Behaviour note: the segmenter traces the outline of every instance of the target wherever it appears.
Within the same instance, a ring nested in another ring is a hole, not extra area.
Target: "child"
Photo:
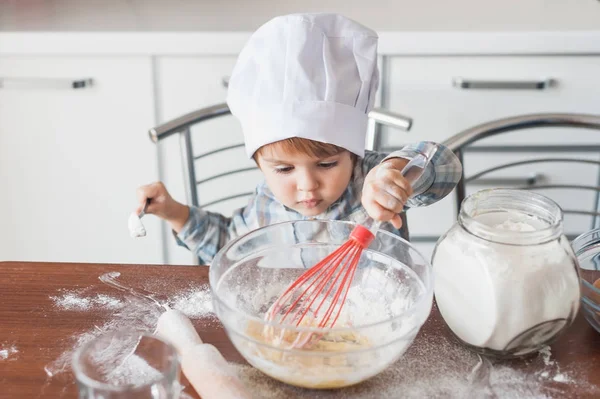
[[[372,109],[379,80],[377,65],[377,36],[375,32],[343,16],[332,14],[299,14],[278,17],[265,24],[254,33],[240,54],[230,79],[227,101],[232,113],[241,121],[247,154],[256,161],[266,180],[258,185],[247,206],[235,211],[231,218],[194,207],[188,207],[173,200],[161,182],[138,188],[139,213],[145,200],[152,199],[146,211],[166,220],[172,228],[179,243],[193,251],[204,265],[210,263],[218,251],[231,239],[263,226],[277,222],[315,218],[319,219],[348,220],[363,224],[368,218],[388,222],[381,227],[409,239],[403,211],[406,207],[423,206],[436,202],[451,192],[461,177],[461,164],[452,152],[443,146],[437,151],[425,173],[412,187],[399,171],[426,143],[411,145],[389,155],[364,150],[368,113]]]

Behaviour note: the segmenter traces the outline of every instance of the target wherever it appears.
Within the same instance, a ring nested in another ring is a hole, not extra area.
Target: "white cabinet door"
[[[165,122],[188,112],[225,102],[227,90],[222,80],[229,76],[236,60],[234,56],[226,57],[161,57],[157,59],[157,77],[159,98],[158,107],[161,122]],[[191,130],[194,152],[197,156],[225,146],[244,143],[239,123],[233,116],[227,115],[195,125]],[[198,194],[201,205],[217,200],[225,196],[253,191],[261,176],[259,171],[255,170],[230,175],[198,185]],[[186,203],[185,189],[178,136],[172,136],[161,141],[159,145],[161,158],[161,177],[171,194],[181,202]],[[243,146],[235,149],[201,158],[195,161],[196,180],[202,180],[215,175],[242,168],[253,168],[255,163],[247,158]],[[167,233],[166,240],[169,263],[189,264],[192,258],[187,250],[177,246],[171,235]],[[208,207],[205,209],[228,215],[235,209],[244,206],[247,202],[247,198],[239,198]]]
[[[141,184],[156,179],[156,149],[147,136],[147,129],[154,125],[151,62],[148,57],[37,57],[0,57],[0,78],[5,78],[5,87],[0,89],[0,216],[0,260],[131,263],[162,263],[159,224],[151,218],[143,219],[149,235],[142,239],[132,239],[128,234],[127,219],[136,204],[135,188]],[[78,78],[93,78],[93,87],[76,89],[56,85]],[[24,79],[16,84],[14,78]]]
[[[389,61],[388,84],[383,88],[386,97],[385,106],[411,116],[415,121],[409,134],[385,134],[383,141],[383,146],[397,146],[407,142],[423,140],[441,141],[467,128],[499,118],[531,113],[548,112],[600,113],[600,56],[441,56],[429,57],[392,57]],[[482,141],[481,145],[535,145],[600,144],[600,132],[565,128],[545,128],[512,132]],[[553,79],[555,83],[542,89],[524,88],[506,88],[506,81],[524,83],[543,82],[548,79]],[[456,88],[452,80],[459,77],[467,81],[495,85],[497,88]]]

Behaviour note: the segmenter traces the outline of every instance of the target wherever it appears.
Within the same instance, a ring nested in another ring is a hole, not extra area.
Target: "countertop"
[[[76,397],[76,388],[70,366],[71,354],[74,348],[102,332],[123,328],[144,328],[153,331],[159,312],[155,304],[146,303],[102,283],[97,277],[108,272],[119,272],[118,282],[129,287],[146,289],[174,308],[185,298],[186,309],[203,291],[208,302],[208,267],[26,262],[0,262],[0,343],[0,398],[47,398]],[[381,374],[359,385],[341,390],[319,392],[292,387],[273,380],[249,366],[235,349],[214,314],[193,309],[192,322],[203,340],[216,346],[234,366],[240,377],[255,397],[285,399],[304,397],[333,399],[342,398],[463,397],[465,388],[470,398],[491,391],[491,397],[542,397],[597,398],[600,393],[600,336],[580,315],[558,340],[542,353],[511,361],[483,361],[455,341],[435,306],[406,354]],[[188,397],[197,397],[186,380],[181,379]]]

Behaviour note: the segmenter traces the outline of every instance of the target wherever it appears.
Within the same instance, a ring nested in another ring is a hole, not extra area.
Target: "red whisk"
[[[280,324],[321,328],[330,328],[334,326],[340,316],[348,294],[361,254],[372,242],[381,222],[374,222],[371,229],[358,225],[351,232],[350,239],[321,261],[309,269],[293,282],[273,304],[266,313],[265,319],[269,321],[276,321]],[[418,154],[403,168],[402,174],[414,182],[419,178],[437,149],[436,144],[430,143],[423,154]],[[292,335],[293,340],[291,347],[303,347],[309,343],[314,334],[309,333]],[[286,332],[281,330],[280,340]],[[273,327],[266,330],[273,333]]]

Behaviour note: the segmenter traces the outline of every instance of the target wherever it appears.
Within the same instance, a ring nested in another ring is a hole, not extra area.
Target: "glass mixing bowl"
[[[582,290],[581,303],[584,316],[589,323],[600,333],[600,227],[578,236],[571,244],[579,262]]]
[[[228,243],[217,255],[211,264],[209,276],[215,311],[235,347],[250,364],[274,378],[289,384],[309,388],[336,388],[356,384],[379,373],[402,356],[412,342],[431,310],[433,295],[432,269],[430,264],[408,241],[381,229],[368,249],[362,253],[340,318],[332,330],[309,326],[284,325],[264,320],[265,313],[287,286],[309,268],[335,250],[348,239],[355,224],[349,222],[308,220],[279,223],[255,230]],[[313,333],[322,338],[311,348],[297,348],[272,339],[274,330],[276,336]]]

